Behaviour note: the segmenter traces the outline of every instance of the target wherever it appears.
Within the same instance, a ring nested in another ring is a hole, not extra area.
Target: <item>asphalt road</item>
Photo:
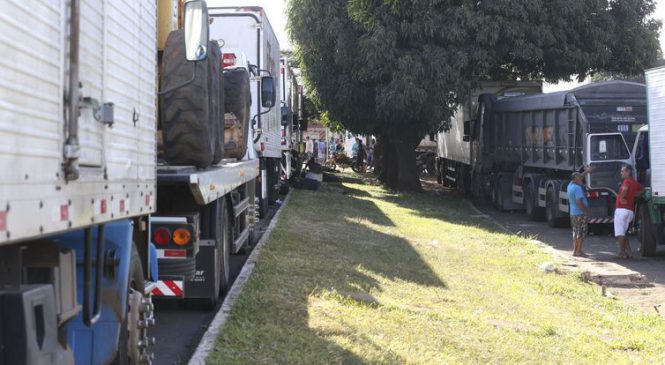
[[[150,335],[157,339],[153,349],[155,356],[153,364],[166,365],[175,365],[186,364],[198,345],[209,324],[221,306],[223,300],[220,300],[215,309],[211,310],[205,309],[201,303],[184,303],[180,301],[155,301],[155,316],[156,324],[151,329]],[[231,280],[234,281],[241,270],[249,254],[243,255],[231,255]],[[258,241],[272,219],[278,207],[271,207],[269,214],[257,224],[255,242]]]

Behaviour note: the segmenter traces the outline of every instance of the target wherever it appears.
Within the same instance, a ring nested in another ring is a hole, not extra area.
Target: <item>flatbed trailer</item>
[[[180,299],[203,298],[213,307],[229,283],[229,256],[250,247],[256,213],[255,180],[259,173],[259,159],[237,161],[224,159],[220,164],[202,170],[189,166],[157,166],[157,212],[150,217],[150,236],[157,251],[159,278],[151,294],[156,297]],[[181,246],[175,242],[175,232],[179,229],[185,229],[195,238]],[[158,232],[170,231],[171,242],[164,242]]]

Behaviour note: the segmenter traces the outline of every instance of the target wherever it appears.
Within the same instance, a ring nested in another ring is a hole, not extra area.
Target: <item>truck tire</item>
[[[227,130],[231,128],[238,128],[243,138],[236,141],[225,140],[224,155],[228,158],[235,158],[239,159],[243,157],[246,151],[247,145],[247,136],[249,132],[249,125],[251,101],[250,84],[249,73],[243,68],[224,70],[223,76],[224,78],[224,113],[233,113],[241,125],[237,126],[224,126]]]
[[[557,200],[555,196],[554,190],[551,186],[546,189],[546,203],[545,214],[547,223],[549,227],[556,228],[562,226],[563,219],[557,217],[558,208],[558,204],[556,200]]]
[[[503,196],[502,189],[502,185],[500,180],[499,179],[496,183],[496,189],[497,199],[496,203],[498,211],[504,211]]]
[[[211,165],[215,156],[215,136],[211,126],[210,99],[208,80],[210,59],[198,62],[188,62],[185,57],[184,40],[184,30],[178,30],[170,33],[167,40],[162,61],[161,84],[161,89],[165,90],[185,83],[190,80],[195,68],[196,76],[190,84],[176,89],[162,96],[160,107],[164,153],[165,160],[171,165],[193,165],[200,168],[205,168]]]
[[[129,290],[125,318],[121,326],[119,336],[119,347],[115,358],[112,364],[119,365],[139,364],[145,361],[141,359],[152,359],[152,353],[149,346],[152,341],[147,335],[147,326],[144,324],[149,324],[153,321],[153,307],[151,303],[145,303],[146,298],[143,296],[144,286],[144,280],[141,262],[136,246],[132,244],[129,280]],[[139,342],[144,343],[145,347],[140,347]]]
[[[654,256],[656,252],[656,237],[654,229],[659,228],[657,225],[652,224],[650,215],[647,208],[646,210],[646,205],[643,204],[639,206],[639,230],[640,252],[641,256],[647,257]]]
[[[497,187],[497,181],[494,181],[491,186],[490,192],[491,198],[492,207],[497,210],[499,210],[498,198]]]
[[[224,205],[222,210],[221,219],[220,243],[221,247],[220,252],[220,261],[221,265],[220,269],[220,294],[226,293],[229,287],[231,281],[230,276],[230,257],[232,241],[231,230],[231,223],[229,209]]]
[[[222,69],[221,70],[222,55],[217,40],[210,40],[208,47],[208,53],[206,62],[209,69],[208,85],[209,95],[209,102],[210,120],[212,132],[214,139],[214,144],[213,165],[218,163],[223,159],[224,139],[224,91]]]
[[[537,200],[535,199],[537,196],[534,191],[534,185],[530,182],[523,186],[524,200],[524,204],[527,216],[529,220],[534,221],[539,221],[543,219],[545,213],[543,209],[537,205]]]

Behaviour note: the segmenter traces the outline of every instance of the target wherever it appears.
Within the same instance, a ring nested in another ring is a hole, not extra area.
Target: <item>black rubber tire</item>
[[[120,329],[118,347],[118,351],[112,365],[127,365],[131,364],[131,360],[129,356],[129,332],[128,328],[129,306]],[[145,286],[141,261],[135,245],[133,243],[132,247],[129,278],[129,287],[141,292],[143,292]]]
[[[223,74],[224,82],[224,110],[225,113],[232,113],[243,123],[241,128],[244,138],[239,144],[238,149],[244,152],[235,156],[238,159],[242,158],[247,147],[247,136],[249,132],[249,126],[251,102],[250,81],[249,74],[244,68],[231,69],[224,70]],[[235,157],[227,155],[225,151],[225,157]]]
[[[230,283],[230,258],[232,241],[231,228],[231,223],[229,209],[227,209],[226,204],[223,204],[221,218],[221,234],[219,243],[220,245],[220,273],[220,294],[224,294],[228,290]]]
[[[160,107],[161,121],[163,133],[164,158],[171,165],[193,165],[200,168],[204,168],[211,165],[215,156],[215,137],[210,120],[209,89],[208,80],[209,68],[208,61],[188,62],[185,57],[184,38],[184,30],[178,30],[170,33],[167,40],[162,61],[160,88],[166,90],[184,84],[192,78],[194,68],[196,68],[196,76],[193,82],[183,87],[178,88],[162,96]]]
[[[501,211],[502,211],[501,191],[501,187],[499,178],[496,178],[493,183],[492,186],[492,200],[493,206],[496,210]]]
[[[492,206],[494,209],[498,210],[498,203],[496,187],[496,181],[495,181],[491,183],[490,195]]]
[[[554,192],[554,190],[552,187],[548,187],[546,191],[546,204],[545,213],[547,225],[552,228],[562,227],[563,223],[563,219],[558,217],[557,218],[558,206]]]
[[[646,257],[654,256],[656,252],[656,244],[657,242],[655,234],[654,229],[659,228],[651,222],[651,218],[647,209],[645,205],[640,205],[638,215],[639,213],[639,235],[640,247],[639,249],[641,256]]]
[[[221,65],[222,55],[218,42],[214,40],[209,41],[207,58],[206,62],[209,69],[208,85],[209,93],[209,99],[210,121],[214,138],[214,144],[213,165],[218,163],[223,159],[224,139],[224,109],[225,107],[223,78]]]
[[[524,204],[527,216],[529,220],[534,221],[541,221],[544,217],[545,213],[544,209],[538,206],[535,191],[532,183],[528,183],[524,185],[523,190]]]
[[[279,186],[280,172],[281,174],[280,161],[282,160],[275,158],[268,158],[267,161],[269,161],[268,180],[268,201],[269,205],[275,205],[276,201],[279,197],[278,193],[279,189],[278,184]]]

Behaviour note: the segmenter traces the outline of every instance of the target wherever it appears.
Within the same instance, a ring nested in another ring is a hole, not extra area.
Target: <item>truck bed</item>
[[[192,166],[178,166],[158,165],[157,170],[157,184],[175,184],[179,183],[188,184],[197,203],[201,205],[207,204],[225,195],[239,186],[252,180],[258,176],[259,172],[259,159],[238,161],[234,160],[224,160],[220,164],[204,169],[198,169]]]

